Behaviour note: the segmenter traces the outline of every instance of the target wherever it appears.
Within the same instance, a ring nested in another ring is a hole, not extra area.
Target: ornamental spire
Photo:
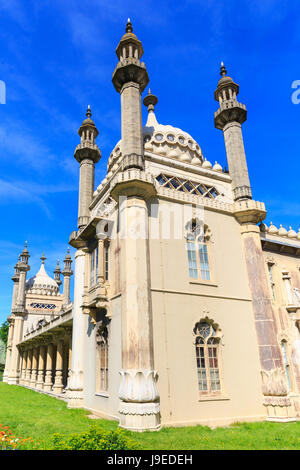
[[[46,259],[47,259],[44,254],[45,253],[43,253],[40,259],[41,259],[42,263],[43,264],[44,264]]]

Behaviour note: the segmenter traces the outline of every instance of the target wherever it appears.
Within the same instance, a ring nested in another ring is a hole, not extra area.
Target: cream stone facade
[[[148,121],[142,127],[141,96],[149,81],[146,65],[141,61],[143,46],[135,35],[130,20],[116,51],[119,60],[113,74],[113,84],[121,99],[121,138],[108,158],[107,175],[98,187],[94,188],[94,169],[102,157],[96,142],[98,132],[89,109],[79,131],[80,141],[74,155],[80,166],[78,228],[71,233],[69,244],[76,248],[74,274],[74,301],[70,302],[71,259],[69,254],[65,257],[63,294],[59,293],[61,269],[56,268],[54,280],[45,273],[43,256],[40,271],[26,282],[29,253],[25,247],[15,268],[13,297],[4,381],[28,387],[66,399],[69,407],[83,407],[102,417],[119,420],[120,426],[134,430],[155,430],[163,426],[202,424],[223,425],[238,421],[272,420],[285,422],[300,419],[300,232],[265,225],[266,210],[263,202],[256,201],[252,194],[242,134],[242,125],[248,116],[245,105],[237,101],[239,86],[229,77],[223,64],[215,95],[219,107],[215,114],[215,127],[223,132],[229,171],[205,158],[199,145],[188,133],[170,125],[159,124],[154,111],[158,98],[149,91],[142,101],[148,110]]]

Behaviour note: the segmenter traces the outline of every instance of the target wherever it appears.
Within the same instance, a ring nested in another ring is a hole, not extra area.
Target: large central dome
[[[157,154],[189,163],[195,164],[201,166],[203,162],[203,157],[201,149],[198,143],[186,132],[170,125],[165,125],[159,124],[153,111],[150,109],[147,122],[143,129],[144,145],[145,150]]]

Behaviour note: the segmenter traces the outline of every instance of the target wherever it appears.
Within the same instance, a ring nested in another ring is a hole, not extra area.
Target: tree
[[[8,337],[9,324],[8,321],[5,321],[0,327],[0,340],[2,340],[4,342],[5,346],[7,345]]]

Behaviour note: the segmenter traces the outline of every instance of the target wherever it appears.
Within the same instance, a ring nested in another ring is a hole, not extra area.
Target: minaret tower
[[[144,169],[144,152],[142,132],[142,124],[141,95],[149,81],[148,75],[145,64],[140,61],[143,54],[143,48],[141,43],[133,32],[133,28],[129,18],[126,27],[126,33],[119,42],[116,51],[119,61],[113,73],[112,81],[116,90],[121,96],[121,118],[122,122],[121,126],[123,159],[122,166],[123,171],[130,168]]]
[[[220,107],[215,113],[215,127],[223,131],[227,156],[229,171],[231,177],[234,196],[235,201],[246,199],[252,199],[251,189],[250,185],[247,165],[244,147],[241,124],[247,119],[247,111],[245,105],[237,101],[237,95],[239,92],[239,85],[233,82],[232,78],[228,76],[225,66],[222,61],[220,74],[221,78],[218,83],[214,96],[219,103]]]
[[[62,273],[64,277],[63,290],[63,306],[66,307],[70,302],[70,278],[73,273],[73,272],[71,268],[72,260],[69,252],[69,248],[68,248],[66,256],[64,260],[64,269]]]
[[[24,317],[26,313],[25,308],[25,292],[26,276],[31,267],[28,264],[28,260],[30,256],[27,247],[27,242],[25,242],[25,246],[20,256],[20,261],[18,262],[19,280],[18,293],[14,302],[13,300],[12,312],[14,319],[14,326],[11,347],[11,353],[10,368],[8,376],[8,384],[17,384],[19,380],[20,368],[20,353],[17,344],[22,340],[23,331]]]
[[[10,368],[11,355],[12,347],[12,342],[14,326],[14,316],[12,315],[8,318],[9,326],[7,346],[6,357],[5,368],[3,378],[3,382],[7,382]],[[14,274],[12,277],[13,283],[14,281],[12,300],[12,305],[11,310],[14,311],[16,305],[18,294],[19,278],[20,274],[19,269],[19,265],[20,257],[14,268]]]
[[[91,117],[92,113],[89,105],[86,114],[87,118],[83,122],[79,129],[78,133],[81,138],[81,143],[76,147],[74,155],[75,159],[80,163],[79,199],[78,216],[78,228],[82,228],[89,223],[90,217],[89,205],[91,203],[94,190],[94,174],[95,164],[101,159],[101,153],[98,147],[95,143],[95,141],[99,133]]]
[[[60,287],[61,283],[62,285],[61,277],[60,279],[61,272],[59,264],[59,259],[57,262],[57,265],[54,271],[54,278],[58,286]]]

